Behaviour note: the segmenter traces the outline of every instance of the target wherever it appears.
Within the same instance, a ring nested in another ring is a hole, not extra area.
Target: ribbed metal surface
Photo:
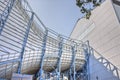
[[[2,32],[1,31],[0,40],[0,78],[10,78],[12,74],[12,73],[17,72],[19,64],[22,47],[24,38],[25,38],[26,31],[30,18],[31,12],[24,10],[28,8],[23,5],[21,6],[19,1],[17,0],[16,0],[14,5],[9,15]],[[30,74],[34,74],[40,69],[41,59],[42,54],[41,53],[43,45],[42,46],[44,36],[45,34],[45,29],[44,25],[40,22],[36,15],[34,15],[34,20],[33,20],[27,40],[26,46],[24,52],[22,64],[22,68],[21,72],[24,73]],[[56,33],[49,29],[48,28],[48,32],[46,44],[46,49],[44,54],[43,65],[43,70],[47,72],[55,70],[58,64],[57,61],[59,57],[59,34]],[[72,56],[73,56],[72,52],[73,40],[69,39],[70,38],[63,37],[62,54],[60,60],[61,58],[61,71],[64,71],[70,69],[70,65],[72,64]],[[83,66],[85,62],[85,57],[84,52],[82,46],[83,43],[79,41],[77,41],[77,42],[75,45],[75,54],[76,52],[75,59],[75,65],[76,71],[81,69]],[[4,1],[6,0],[0,0],[0,15],[4,13],[3,12],[9,1],[7,2]]]

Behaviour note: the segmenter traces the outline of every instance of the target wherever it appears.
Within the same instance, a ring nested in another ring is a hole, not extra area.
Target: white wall
[[[120,24],[117,17],[115,13],[115,11],[111,2],[111,0],[107,0],[102,4],[100,4],[102,5],[96,8],[92,11],[92,15],[89,20],[87,20],[84,18],[80,19],[76,25],[76,26],[73,31],[70,37],[73,38],[85,41],[88,40],[90,41],[90,45],[95,49],[102,55],[112,63],[120,69],[120,61],[119,63],[120,57]],[[100,66],[95,65],[94,66],[93,68],[91,65],[90,69],[94,72],[94,70],[97,68],[99,70],[102,67],[103,69],[100,70],[103,71],[105,72],[103,73],[109,74],[108,73],[107,69],[106,72],[104,70],[104,66],[103,68],[101,63],[101,66],[99,63],[99,61],[98,63]],[[91,63],[92,62],[98,62],[95,59],[92,59]],[[107,79],[103,78],[105,79],[99,79],[102,80],[114,80],[111,78],[112,79]],[[95,73],[96,75],[100,75],[97,71]],[[101,75],[103,75],[99,78],[101,78],[106,75],[102,74]],[[94,73],[93,74],[90,74],[95,77]],[[91,80],[97,80],[92,78]],[[111,74],[108,75],[112,76]],[[97,59],[96,56],[95,58]],[[82,39],[81,37],[82,35]]]

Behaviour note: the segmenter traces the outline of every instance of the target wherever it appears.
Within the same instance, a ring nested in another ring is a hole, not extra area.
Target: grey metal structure
[[[40,80],[54,78],[57,80],[63,79],[63,76],[67,76],[70,80],[78,80],[80,79],[76,76],[79,75],[84,74],[84,76],[87,75],[86,77],[88,76],[87,72],[88,68],[86,67],[87,63],[88,57],[86,59],[86,55],[88,55],[88,45],[84,42],[72,39],[69,38],[59,34],[52,30],[46,27],[45,26],[42,22],[32,10],[26,0],[0,0],[0,78],[7,79],[11,79],[12,73],[26,74],[30,74],[34,75],[34,77],[39,79]],[[85,78],[84,80],[90,80],[86,78]]]

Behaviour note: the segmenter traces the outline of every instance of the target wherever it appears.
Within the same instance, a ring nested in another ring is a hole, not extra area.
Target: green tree
[[[100,4],[104,1],[102,0],[76,0],[76,5],[80,8],[80,12],[84,14],[85,14],[87,20],[88,19],[89,19],[91,15],[91,10],[98,6],[100,6]]]

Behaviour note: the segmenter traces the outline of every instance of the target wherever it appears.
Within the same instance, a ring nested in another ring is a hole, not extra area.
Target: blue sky
[[[69,36],[72,30],[75,25],[77,20],[82,16],[79,9],[76,5],[76,0],[28,0],[28,1],[31,6],[33,10],[40,18],[45,25],[50,28],[57,32],[66,36]]]

